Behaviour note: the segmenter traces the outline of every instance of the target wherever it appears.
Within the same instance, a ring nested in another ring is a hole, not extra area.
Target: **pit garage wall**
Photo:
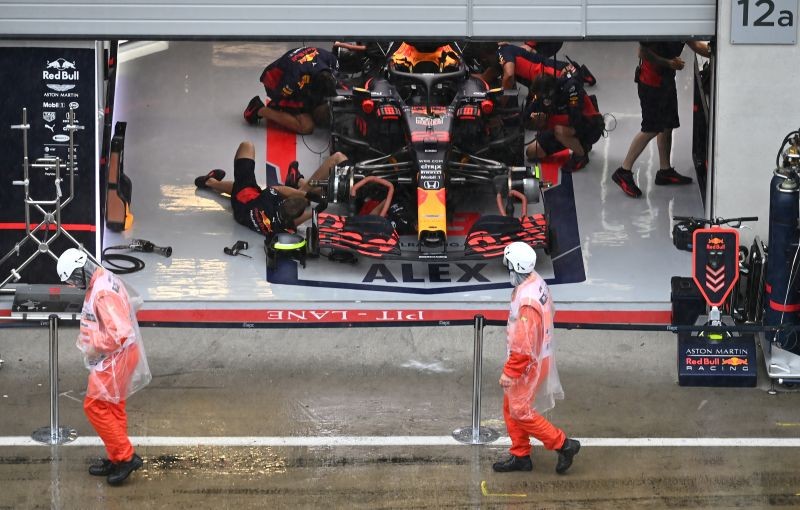
[[[204,37],[214,38],[317,39],[348,37],[483,37],[490,38],[539,37],[578,38],[589,37],[700,36],[714,34],[716,0],[442,0],[433,3],[427,0],[347,0],[340,2],[325,0],[303,0],[289,4],[283,1],[238,0],[235,4],[216,0],[142,0],[133,4],[123,0],[101,0],[77,4],[68,0],[37,0],[21,3],[11,0],[0,0],[0,37],[12,37],[157,38]]]
[[[763,241],[767,242],[769,205],[769,184],[775,164],[775,156],[785,135],[800,127],[800,100],[797,93],[797,85],[800,81],[800,52],[797,45],[760,45],[731,44],[731,2],[719,2],[718,31],[716,69],[716,130],[713,149],[714,167],[712,214],[716,217],[759,216],[760,222],[750,224],[752,230],[740,230],[742,244],[750,244],[754,235],[758,235]]]

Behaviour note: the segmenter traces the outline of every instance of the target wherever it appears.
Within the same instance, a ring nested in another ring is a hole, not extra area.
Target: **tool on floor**
[[[253,258],[246,254],[240,252],[249,248],[247,241],[237,240],[232,247],[226,247],[223,249],[224,253],[228,255],[235,256],[239,255],[244,256],[248,258]]]
[[[144,261],[138,258],[128,254],[118,254],[108,253],[109,250],[127,250],[146,253],[156,253],[165,257],[171,257],[172,252],[172,248],[168,246],[164,247],[158,246],[150,241],[142,239],[131,239],[128,244],[122,245],[110,246],[103,249],[103,254],[102,258],[106,268],[117,274],[129,274],[140,270],[145,267]],[[126,263],[129,265],[118,265],[118,260]]]

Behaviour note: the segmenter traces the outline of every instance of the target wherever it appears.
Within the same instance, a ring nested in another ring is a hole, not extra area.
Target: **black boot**
[[[142,467],[143,463],[141,457],[134,453],[133,457],[128,462],[121,462],[113,465],[112,472],[108,475],[107,480],[110,485],[119,485],[134,471]]]
[[[507,460],[494,463],[492,467],[495,472],[527,471],[532,471],[532,462],[530,456],[517,456],[511,455]]]
[[[579,441],[567,438],[562,448],[557,450],[558,454],[558,458],[556,468],[556,472],[559,474],[564,474],[572,464],[573,458],[579,451],[581,446]]]
[[[108,459],[103,459],[98,463],[92,464],[89,468],[89,473],[94,476],[106,476],[110,474],[112,470],[113,463]]]

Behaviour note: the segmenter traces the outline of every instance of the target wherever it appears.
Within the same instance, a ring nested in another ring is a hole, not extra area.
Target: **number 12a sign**
[[[798,0],[732,0],[731,37],[731,44],[796,44]]]

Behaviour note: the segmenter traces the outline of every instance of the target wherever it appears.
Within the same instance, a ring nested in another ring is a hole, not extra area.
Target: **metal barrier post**
[[[68,443],[77,438],[77,431],[68,427],[59,427],[58,400],[58,315],[53,314],[48,317],[49,333],[49,366],[50,388],[50,426],[37,429],[32,434],[32,438],[37,441],[45,444],[56,445]]]
[[[499,433],[493,429],[480,426],[481,401],[482,357],[484,316],[480,315],[476,315],[474,319],[474,344],[473,367],[473,390],[472,413],[472,423],[471,427],[464,427],[454,430],[452,435],[457,441],[468,444],[486,444],[494,441],[499,437]]]

